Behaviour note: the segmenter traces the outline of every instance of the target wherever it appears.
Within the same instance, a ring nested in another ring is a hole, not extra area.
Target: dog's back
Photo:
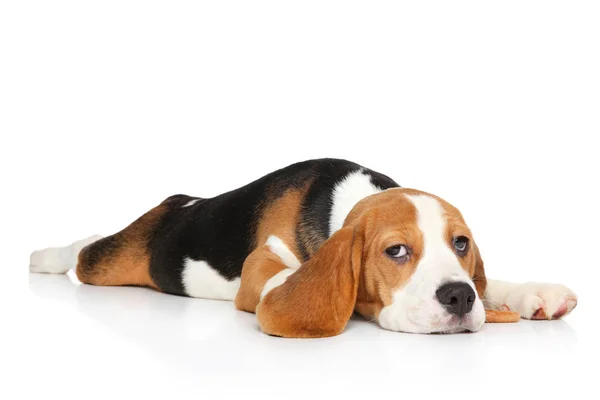
[[[179,195],[171,196],[118,233],[104,238],[92,237],[63,248],[41,250],[32,255],[31,272],[63,273],[76,266],[77,276],[82,282],[97,285],[129,285],[146,286],[168,293],[198,297],[233,300],[239,288],[242,269],[245,260],[252,251],[270,240],[280,247],[281,255],[296,259],[300,263],[307,261],[331,234],[342,226],[344,218],[353,206],[364,197],[399,185],[388,177],[346,160],[320,159],[297,163],[271,173],[245,186],[209,199]]]

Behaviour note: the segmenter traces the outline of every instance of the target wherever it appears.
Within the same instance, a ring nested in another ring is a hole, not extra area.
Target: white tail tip
[[[77,241],[68,246],[48,248],[32,252],[30,259],[30,264],[29,269],[31,273],[39,273],[64,274],[76,266],[79,252],[86,246],[102,238],[102,236],[96,235]]]

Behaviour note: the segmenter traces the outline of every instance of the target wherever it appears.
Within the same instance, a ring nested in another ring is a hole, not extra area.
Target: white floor
[[[344,333],[336,338],[313,340],[294,340],[269,337],[259,331],[253,315],[235,310],[231,302],[192,299],[162,294],[145,288],[97,287],[78,284],[71,276],[31,274],[22,291],[3,307],[12,322],[2,328],[8,336],[2,361],[5,379],[0,391],[12,394],[12,398],[78,399],[87,398],[187,398],[208,399],[231,398],[337,398],[343,394],[401,399],[443,394],[445,398],[512,398],[513,394],[525,392],[550,398],[584,394],[597,377],[597,365],[586,366],[586,362],[596,350],[597,331],[583,319],[585,305],[563,321],[522,321],[516,324],[496,325],[486,324],[479,333],[451,335],[418,335],[389,332],[359,318],[353,319]]]

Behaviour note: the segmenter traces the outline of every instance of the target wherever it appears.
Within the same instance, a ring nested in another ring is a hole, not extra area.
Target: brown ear
[[[346,227],[337,232],[321,245],[316,254],[304,264],[281,285],[272,290],[265,296],[257,307],[256,314],[262,330],[268,334],[285,337],[308,338],[334,336],[343,331],[353,312],[356,300],[362,260],[363,244],[363,235],[358,228]]]
[[[475,269],[473,279],[474,283],[480,299],[483,299],[485,290],[487,285],[487,281],[486,279],[483,260],[482,260],[479,249],[475,244],[474,248],[476,260]]]

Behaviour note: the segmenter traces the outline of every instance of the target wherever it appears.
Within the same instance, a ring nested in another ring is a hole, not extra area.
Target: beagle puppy
[[[149,287],[170,294],[209,299],[232,300],[237,309],[255,313],[262,331],[270,335],[299,338],[312,338],[338,335],[343,331],[354,311],[390,330],[419,333],[478,331],[486,321],[512,321],[521,317],[528,319],[557,319],[572,311],[577,303],[577,296],[563,285],[534,283],[516,284],[486,279],[483,262],[472,233],[458,209],[437,196],[417,190],[402,188],[389,177],[349,161],[334,159],[321,159],[297,163],[269,174],[243,187],[209,199],[179,195],[171,196],[118,233],[104,238],[93,236],[65,247],[40,250],[31,254],[30,271],[36,273],[65,273],[74,266],[80,282],[95,285],[132,285]]]

